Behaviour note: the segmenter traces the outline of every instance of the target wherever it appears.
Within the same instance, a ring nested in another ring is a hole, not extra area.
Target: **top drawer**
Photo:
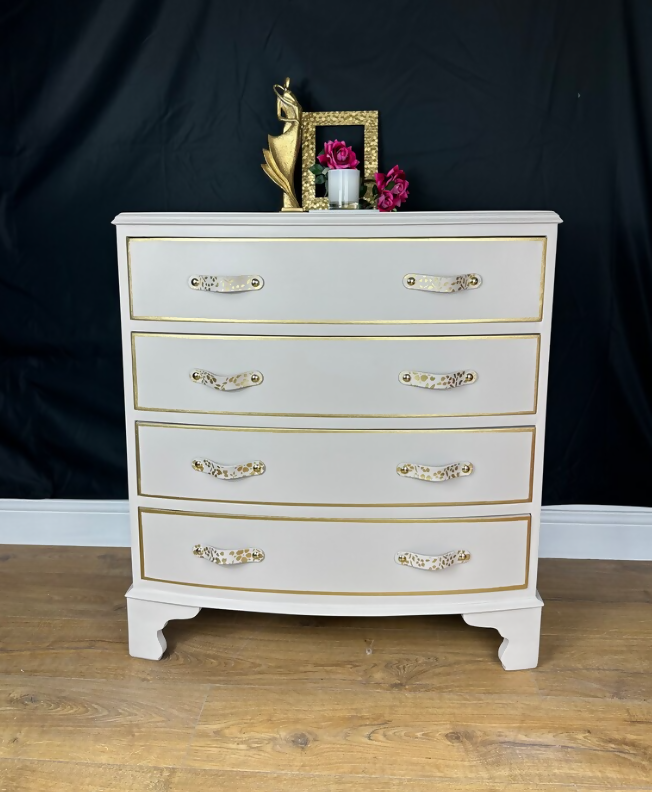
[[[541,321],[546,254],[546,237],[403,238],[315,239],[266,239],[170,238],[128,238],[130,309],[132,319],[147,320],[284,324],[387,324],[501,322],[532,322]],[[217,291],[203,290],[210,283]]]

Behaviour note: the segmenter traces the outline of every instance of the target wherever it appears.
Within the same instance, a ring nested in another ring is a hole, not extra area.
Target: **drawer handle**
[[[261,563],[265,558],[265,554],[261,549],[255,548],[245,548],[234,550],[224,550],[208,545],[196,544],[193,548],[193,555],[210,561],[215,564],[222,565],[237,565],[251,563]]]
[[[263,278],[258,275],[231,276],[193,275],[188,279],[188,284],[193,290],[223,293],[234,293],[259,290],[263,288],[264,284]]]
[[[258,460],[238,465],[229,466],[221,465],[209,459],[201,458],[196,458],[191,462],[192,467],[195,471],[207,474],[219,479],[239,479],[248,477],[257,476],[264,474],[266,470],[266,466],[263,462]]]
[[[251,371],[229,376],[218,375],[206,370],[200,369],[193,369],[190,374],[190,378],[193,382],[210,387],[216,390],[223,391],[230,391],[239,390],[260,385],[264,379],[262,373],[258,371]]]
[[[439,571],[458,564],[467,563],[471,558],[470,552],[465,550],[459,550],[450,552],[437,556],[428,556],[410,552],[400,552],[395,555],[395,561],[400,565],[431,571]]]
[[[464,370],[455,372],[442,374],[414,371],[402,371],[399,375],[399,381],[403,384],[414,387],[430,389],[451,389],[475,383],[478,378],[477,372],[470,370]]]
[[[441,467],[437,467],[406,463],[399,464],[396,469],[399,476],[430,481],[447,481],[453,479],[470,475],[474,471],[474,466],[469,462],[459,462]]]
[[[452,293],[479,288],[483,282],[481,276],[476,273],[472,273],[455,276],[434,276],[423,274],[411,273],[404,276],[403,283],[406,288],[413,290],[441,293]]]

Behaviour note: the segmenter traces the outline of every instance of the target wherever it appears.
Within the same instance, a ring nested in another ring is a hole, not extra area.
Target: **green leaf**
[[[317,163],[314,163],[309,169],[309,171],[316,175],[320,175],[323,172],[324,168],[321,164]]]
[[[365,184],[361,184],[360,189],[360,196],[361,198],[366,194],[367,190],[367,185]]]
[[[321,184],[325,183],[326,179],[327,178],[323,175],[319,175],[315,177],[315,184]]]
[[[323,147],[322,149],[319,153],[318,156],[323,156],[325,154],[325,150]]]
[[[375,196],[379,195],[378,194],[378,189],[376,184],[374,184],[372,188],[372,194]]]
[[[395,182],[392,180],[386,185],[385,189],[391,191],[391,189],[395,186]]]

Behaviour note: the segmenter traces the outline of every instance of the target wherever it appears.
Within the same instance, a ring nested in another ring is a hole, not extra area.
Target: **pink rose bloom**
[[[405,172],[399,168],[397,164],[388,171],[387,176],[387,181],[395,180],[399,179],[401,180],[405,180]]]
[[[396,196],[391,192],[383,189],[379,194],[377,204],[378,210],[382,212],[391,212],[397,204],[396,203]]]
[[[324,154],[320,154],[317,158],[320,164],[330,169],[354,169],[359,165],[359,161],[353,151],[351,146],[347,147],[344,141],[327,141],[324,146]]]
[[[387,180],[385,174],[379,172],[375,174],[375,182],[379,193],[384,189]]]
[[[405,178],[405,172],[396,165],[387,172],[386,183],[394,182],[391,192],[395,195],[395,204],[398,208],[409,196],[408,188],[409,183]]]

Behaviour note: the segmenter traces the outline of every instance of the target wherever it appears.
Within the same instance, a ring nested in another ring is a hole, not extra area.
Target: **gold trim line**
[[[547,252],[547,236],[531,237],[527,236],[483,237],[420,237],[416,236],[394,237],[215,237],[143,237],[127,236],[126,241],[130,315],[131,319],[141,321],[155,321],[215,323],[311,325],[380,325],[427,324],[477,324],[526,322],[542,322]],[[542,242],[542,247],[539,304],[539,312],[537,317],[468,319],[347,320],[245,319],[230,319],[202,317],[144,316],[134,315],[131,249],[131,242],[198,242],[226,243],[285,242],[458,242]]]
[[[514,415],[535,415],[537,410],[538,399],[541,341],[540,334],[440,336],[306,336],[278,335],[280,336],[243,335],[131,332],[131,339],[133,401],[135,410],[181,414],[192,414],[267,417],[346,418],[445,418],[468,417],[500,417]],[[136,338],[171,338],[189,340],[243,341],[253,340],[258,341],[283,340],[330,341],[348,340],[353,341],[446,341],[507,340],[536,339],[536,353],[534,387],[534,402],[532,410],[490,413],[380,414],[339,414],[305,413],[237,412],[232,411],[196,410],[177,408],[149,407],[139,403],[138,388],[138,376]]]
[[[315,429],[252,427],[214,427],[199,425],[156,423],[135,421],[137,489],[138,496],[161,499],[216,503],[246,504],[260,506],[323,507],[344,508],[409,508],[510,505],[531,502],[533,497],[533,485],[535,466],[536,427],[495,427],[467,429],[458,428],[448,429],[329,429],[325,428]],[[191,497],[187,496],[154,494],[143,492],[141,478],[141,442],[140,427],[159,429],[205,430],[210,431],[291,433],[370,434],[437,434],[518,433],[529,432],[531,436],[530,471],[528,493],[526,498],[511,500],[409,503],[342,503],[278,502]]]
[[[344,597],[361,596],[365,597],[376,596],[392,597],[397,596],[434,596],[447,595],[451,596],[469,594],[509,591],[526,589],[529,584],[530,554],[531,546],[531,515],[526,515],[480,518],[464,518],[404,519],[395,520],[387,519],[367,519],[309,518],[214,514],[155,509],[140,507],[138,511],[138,520],[141,580],[160,583],[205,589],[259,593]],[[487,522],[510,522],[519,521],[527,523],[525,570],[525,582],[520,585],[486,588],[436,591],[362,592],[343,592],[269,589],[226,586],[192,583],[150,577],[145,575],[144,547],[142,517],[143,513],[235,519],[319,522],[358,522],[381,523],[439,523],[462,522],[466,523]]]

